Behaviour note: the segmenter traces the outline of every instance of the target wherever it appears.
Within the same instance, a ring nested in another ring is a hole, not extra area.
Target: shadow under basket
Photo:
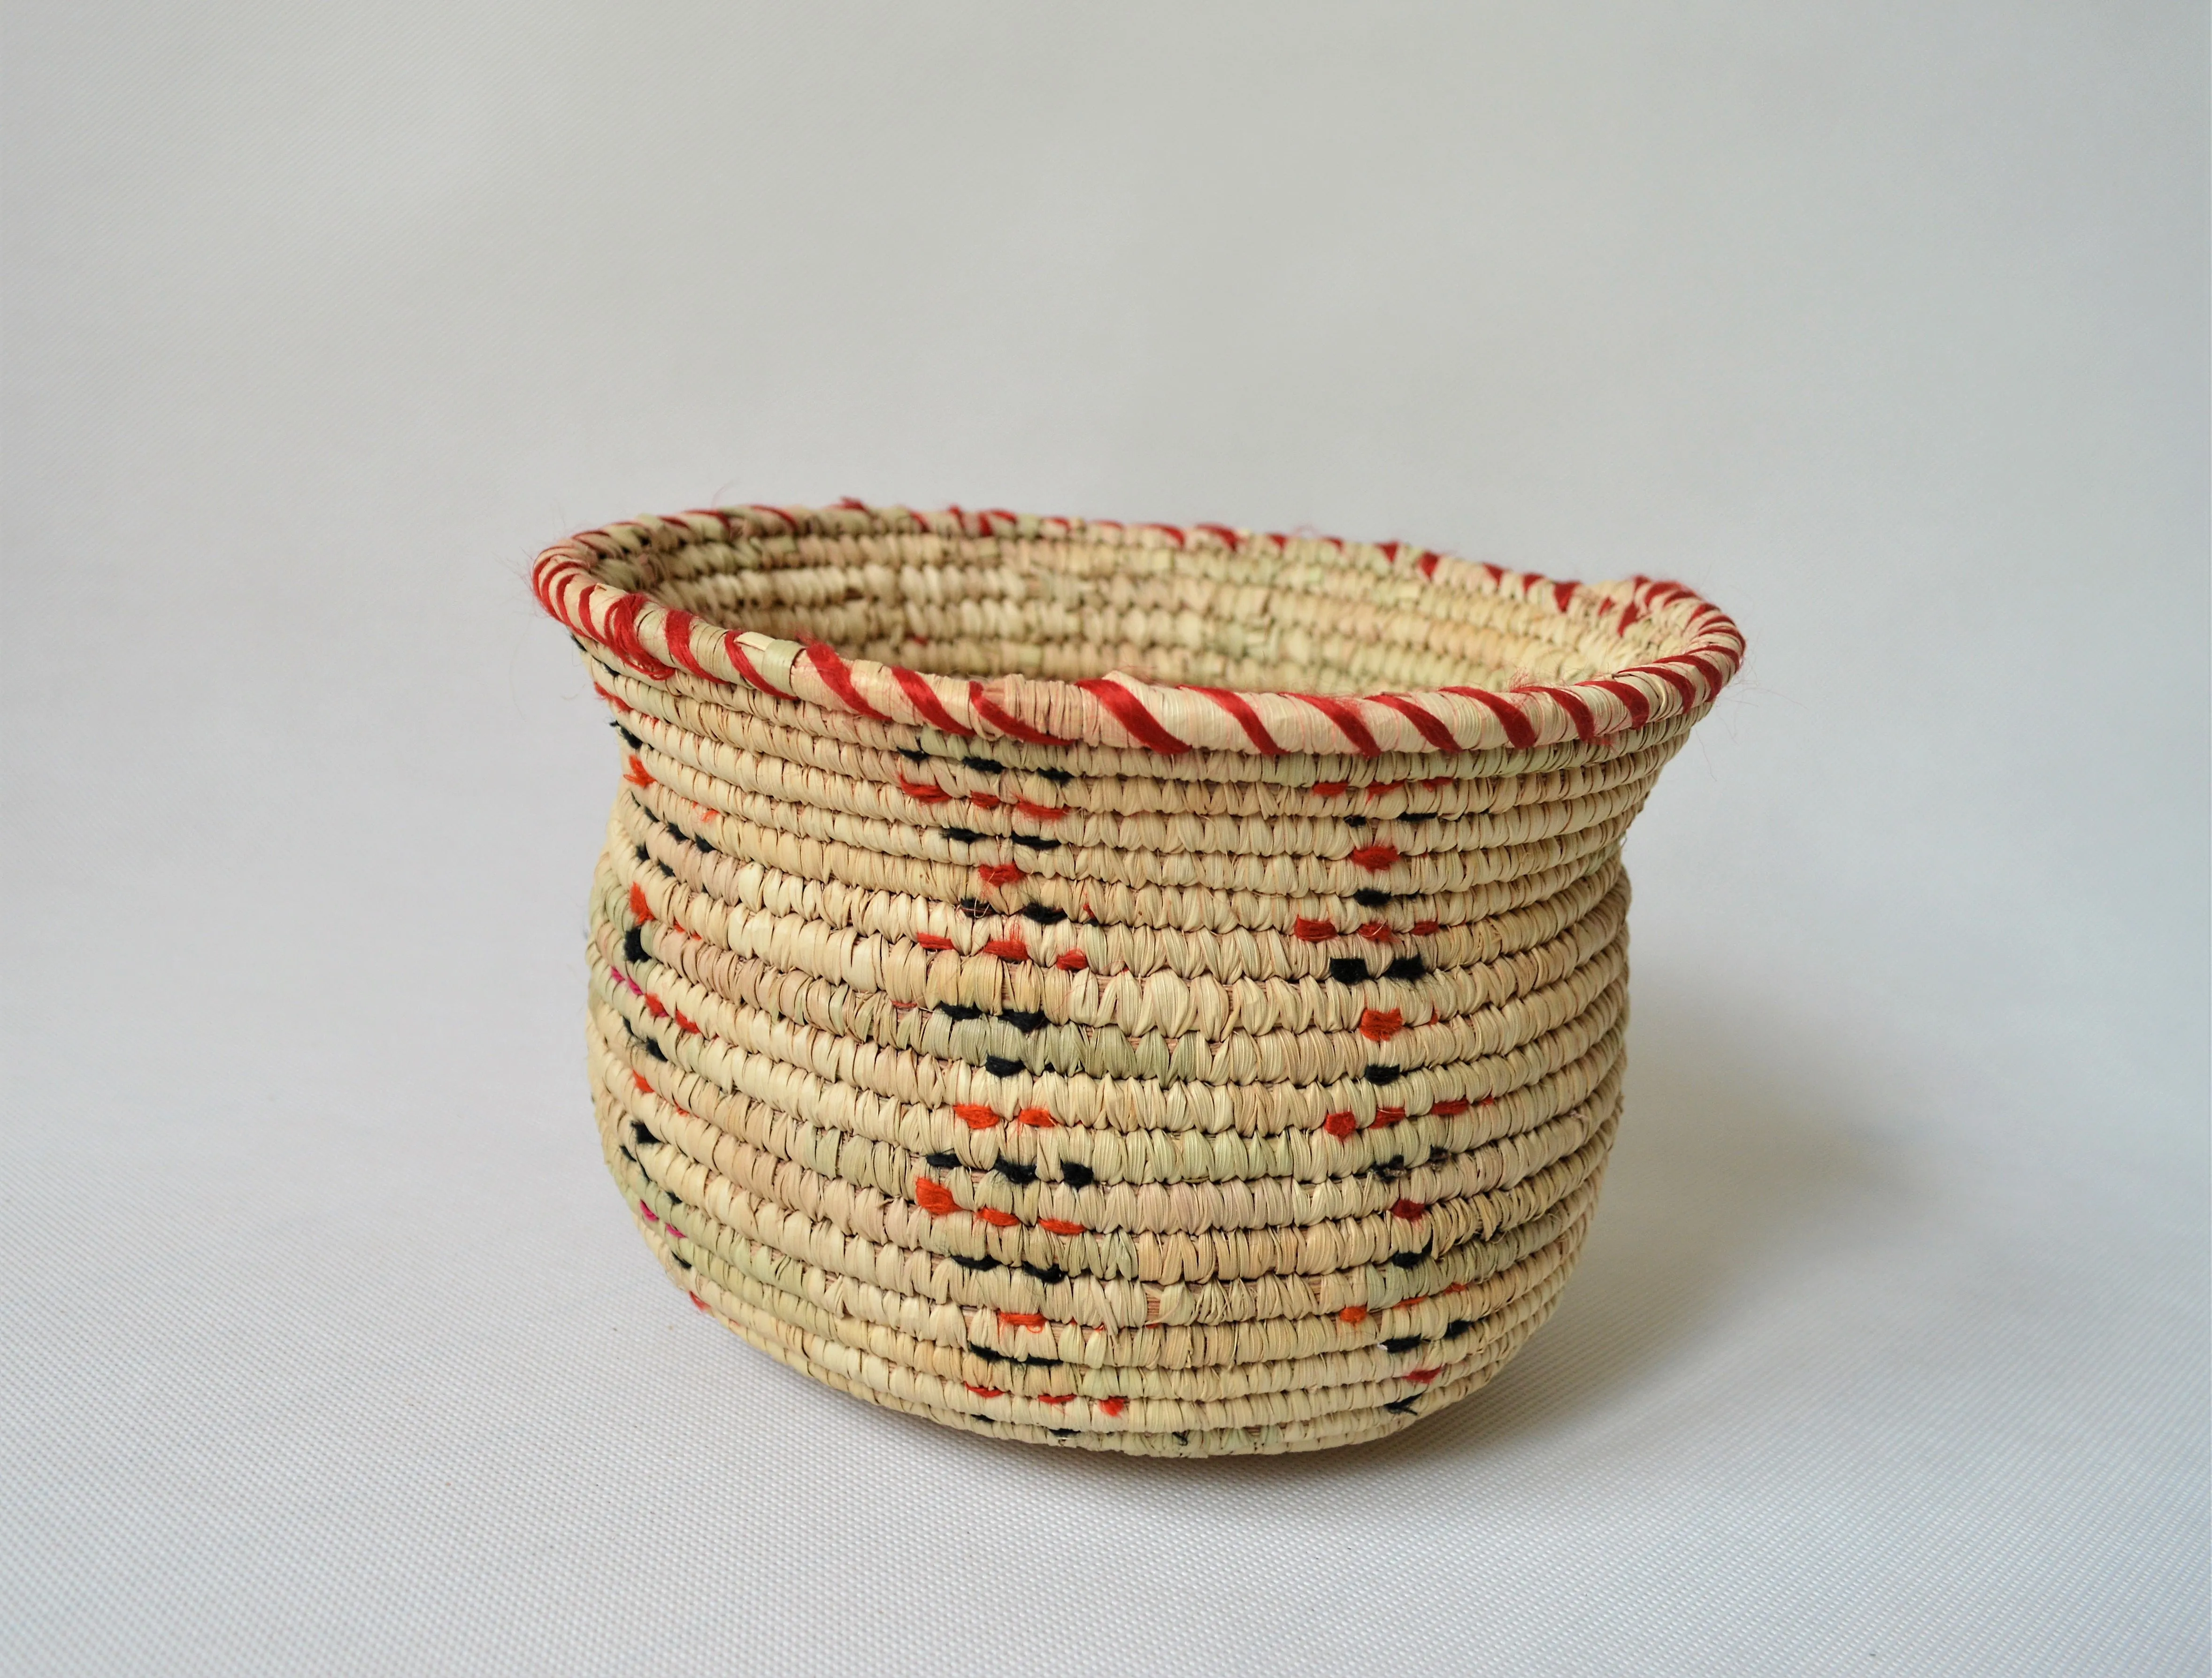
[[[1625,834],[1661,770],[1736,669],[1743,643],[1726,615],[1673,582],[1561,583],[1395,544],[855,504],[694,512],[592,530],[546,550],[533,573],[540,601],[573,631],[622,740],[622,781],[591,897],[589,1072],[606,1161],[648,1246],[696,1304],[779,1360],[854,1396],[994,1437],[1175,1457],[1312,1449],[1389,1435],[1486,1383],[1551,1311],[1583,1241],[1620,1111],[1626,1002]]]

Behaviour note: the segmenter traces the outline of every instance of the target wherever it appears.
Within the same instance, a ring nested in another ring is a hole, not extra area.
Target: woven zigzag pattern
[[[1396,544],[853,505],[701,511],[586,532],[540,557],[536,592],[574,634],[621,737],[622,781],[591,899],[589,1069],[605,1158],[648,1245],[696,1304],[794,1369],[866,1400],[1001,1438],[1174,1456],[1308,1449],[1387,1435],[1481,1387],[1547,1316],[1579,1252],[1621,1110],[1628,892],[1619,848],[1654,780],[1738,666],[1742,642],[1726,617],[1674,583],[1559,583]]]

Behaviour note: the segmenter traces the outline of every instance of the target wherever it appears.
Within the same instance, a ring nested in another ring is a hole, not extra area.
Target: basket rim
[[[546,611],[571,630],[654,682],[685,674],[715,685],[972,739],[1180,753],[1198,750],[1263,756],[1440,754],[1593,741],[1710,705],[1741,665],[1744,639],[1727,614],[1681,584],[1641,575],[1594,584],[1516,571],[1401,542],[1352,543],[1333,537],[1259,532],[1212,523],[1186,526],[1021,514],[1000,508],[921,511],[848,499],[828,508],[746,504],[639,518],[583,531],[542,550],[532,568],[532,589]],[[672,550],[702,541],[927,534],[963,539],[1086,540],[1109,545],[1243,552],[1270,544],[1277,552],[1419,576],[1431,586],[1496,596],[1623,635],[1635,623],[1654,623],[1673,631],[1662,654],[1569,684],[1520,684],[1501,690],[1464,686],[1328,695],[1155,683],[1119,670],[1089,678],[945,676],[843,656],[823,641],[801,642],[716,623],[601,580],[597,568],[615,557]]]

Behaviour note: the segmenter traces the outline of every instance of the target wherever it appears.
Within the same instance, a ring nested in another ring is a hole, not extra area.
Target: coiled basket
[[[650,1249],[698,1306],[776,1359],[847,1394],[993,1437],[1173,1456],[1313,1449],[1388,1435],[1487,1383],[1551,1311],[1584,1238],[1621,1108],[1628,892],[1620,846],[1654,780],[1737,667],[1742,641],[1725,615],[1676,583],[1554,581],[1389,543],[855,504],[703,510],[591,530],[546,550],[533,573],[540,601],[573,632],[622,739],[623,776],[591,902],[589,1071],[606,1162]]]

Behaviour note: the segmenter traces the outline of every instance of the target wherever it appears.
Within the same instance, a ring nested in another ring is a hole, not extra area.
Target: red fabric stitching
[[[1462,749],[1449,730],[1441,720],[1410,699],[1397,694],[1377,694],[1370,696],[1377,702],[1395,710],[1409,720],[1431,745],[1443,751],[1455,752]]]
[[[664,634],[671,656],[693,675],[721,685],[728,684],[700,664],[692,652],[690,642],[690,630],[696,621],[689,611],[672,608],[666,614]]]
[[[1273,756],[1284,755],[1285,749],[1275,741],[1250,704],[1242,695],[1230,690],[1207,687],[1194,687],[1189,690],[1208,697],[1238,723],[1256,750],[1266,755]]]
[[[768,682],[759,672],[740,640],[738,632],[729,631],[725,634],[724,641],[726,655],[744,679],[760,691],[785,700],[796,699],[796,695],[776,688]]]
[[[1373,757],[1380,755],[1381,748],[1346,701],[1333,696],[1299,692],[1289,696],[1314,708],[1334,723],[1353,749],[1362,756]]]
[[[1165,755],[1178,755],[1190,750],[1190,745],[1164,728],[1137,696],[1121,685],[1105,678],[1080,679],[1074,684],[1096,697],[1109,709],[1131,736],[1152,749]]]
[[[975,731],[959,723],[944,706],[926,678],[918,672],[902,666],[892,666],[892,673],[915,709],[927,721],[942,731],[972,739]]]
[[[879,721],[890,720],[860,696],[845,661],[826,643],[817,641],[806,644],[805,654],[827,686],[849,708],[869,720]]]
[[[970,685],[970,707],[982,720],[1005,734],[1028,743],[1055,746],[1067,746],[1076,743],[1073,739],[1047,734],[1013,717],[990,699],[980,681],[971,681]]]
[[[1519,750],[1533,749],[1536,742],[1535,730],[1525,714],[1504,696],[1485,690],[1462,686],[1449,686],[1439,690],[1471,699],[1486,706],[1499,719],[1510,745]]]

